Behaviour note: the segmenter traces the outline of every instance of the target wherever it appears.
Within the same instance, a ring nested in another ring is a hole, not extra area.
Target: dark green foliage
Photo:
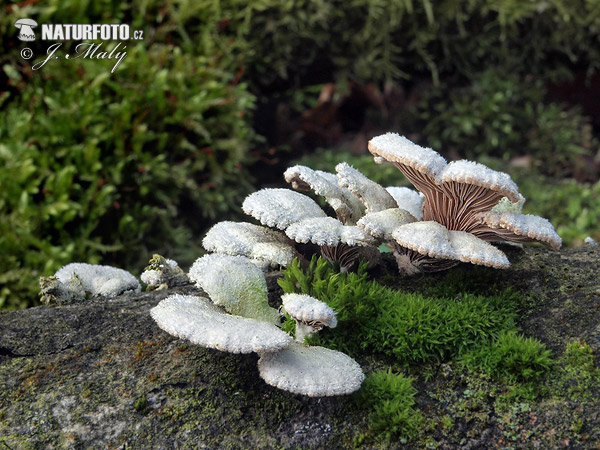
[[[408,293],[387,288],[373,281],[367,281],[366,265],[362,265],[356,273],[342,274],[334,273],[330,265],[322,259],[313,258],[306,272],[302,272],[297,261],[284,270],[284,278],[278,281],[285,292],[300,292],[314,296],[330,305],[338,313],[338,328],[311,338],[316,343],[356,355],[366,349],[397,358],[401,363],[418,363],[447,360],[461,354],[471,348],[499,336],[502,331],[515,329],[515,320],[519,298],[510,289],[490,297],[465,293],[455,297],[427,297],[417,293]]]
[[[371,429],[386,438],[398,437],[406,439],[414,438],[422,427],[423,417],[419,411],[414,409],[417,390],[413,387],[411,378],[387,370],[371,373],[364,381],[361,389],[356,396],[357,402],[363,407],[367,407],[373,409],[369,416]]]
[[[51,274],[62,265],[77,261],[110,263],[137,271],[154,251],[188,264],[200,253],[198,242],[204,230],[217,218],[233,215],[244,195],[251,191],[251,178],[245,165],[250,161],[249,148],[255,137],[244,116],[252,109],[254,98],[234,78],[232,61],[227,54],[206,45],[190,50],[181,35],[171,45],[158,42],[128,43],[128,56],[113,74],[109,73],[113,63],[100,60],[56,60],[33,73],[16,55],[2,73],[14,88],[3,94],[4,109],[0,122],[0,267],[3,285],[0,294],[0,308],[21,307],[34,302],[38,276]],[[39,16],[40,22],[94,22],[95,9],[75,11],[76,3],[32,8],[28,11]],[[133,20],[132,26],[146,27],[150,26],[141,17]],[[128,13],[118,12],[109,20],[130,19]],[[169,34],[170,24],[156,30],[157,35]],[[101,13],[110,15],[106,3]]]
[[[471,159],[479,159],[482,155],[508,158],[521,155],[530,156],[541,171],[548,173],[558,173],[576,163],[577,157],[588,153],[598,145],[591,138],[591,126],[577,109],[566,109],[557,104],[544,102],[545,89],[541,80],[520,79],[515,73],[502,73],[501,69],[495,68],[476,75],[467,86],[454,88],[444,85],[434,89],[418,107],[416,113],[417,119],[411,128],[424,137],[424,143],[445,154],[455,154]]]
[[[463,353],[459,360],[472,370],[482,370],[491,375],[510,381],[532,382],[541,380],[552,366],[551,352],[541,343],[537,339],[527,338],[511,330],[512,331],[504,331],[494,340],[485,344]]]

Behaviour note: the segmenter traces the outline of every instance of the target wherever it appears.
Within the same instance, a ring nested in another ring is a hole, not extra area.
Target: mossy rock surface
[[[19,449],[88,448],[329,448],[533,448],[595,448],[600,442],[600,402],[597,395],[571,397],[563,392],[551,393],[536,401],[513,403],[499,410],[497,399],[506,394],[496,382],[466,373],[448,364],[438,364],[430,378],[417,379],[417,406],[432,425],[431,431],[406,445],[398,440],[384,441],[369,437],[368,413],[349,396],[317,399],[290,394],[266,385],[258,376],[256,355],[234,355],[201,348],[172,337],[160,330],[151,319],[148,310],[171,293],[195,293],[193,286],[120,297],[112,300],[94,299],[82,304],[30,309],[0,313],[0,448]],[[529,302],[520,320],[523,334],[541,339],[559,358],[567,343],[581,338],[593,349],[597,361],[600,345],[600,247],[587,247],[556,252],[538,248],[509,250],[512,268],[504,271],[466,266],[456,269],[471,277],[481,277],[482,289],[489,289],[490,278],[503,287],[512,286],[526,295]],[[398,280],[401,287],[418,290],[429,282],[443,282],[445,274]],[[381,363],[366,355],[360,362],[367,372]]]

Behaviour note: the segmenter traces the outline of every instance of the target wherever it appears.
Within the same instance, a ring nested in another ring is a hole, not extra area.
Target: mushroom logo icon
[[[18,38],[23,41],[35,41],[35,34],[33,28],[37,26],[37,22],[31,19],[25,18],[17,20],[14,24],[16,28],[20,29],[20,34],[19,32]]]

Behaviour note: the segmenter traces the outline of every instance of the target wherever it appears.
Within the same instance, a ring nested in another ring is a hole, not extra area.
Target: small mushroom
[[[18,37],[21,41],[35,41],[35,34],[33,30],[38,24],[35,20],[24,18],[16,21],[14,26],[20,30]]]
[[[338,164],[336,168],[338,180],[338,184],[342,187],[347,189],[358,197],[362,201],[366,208],[366,213],[380,211],[386,209],[397,207],[395,200],[387,190],[377,183],[369,179],[358,170],[344,162]]]
[[[295,330],[296,341],[303,343],[306,337],[320,330],[324,327],[336,328],[337,324],[337,320],[334,310],[325,303],[309,295],[288,293],[282,295],[282,309],[290,315],[296,322],[296,332]]]
[[[168,287],[172,287],[182,285],[189,284],[189,280],[186,274],[178,265],[176,261],[162,257],[162,256],[155,253],[151,259],[150,258],[149,264],[142,273],[140,277],[143,282],[147,284],[149,289],[165,289]]]
[[[205,291],[215,304],[221,306],[228,312],[232,314],[264,321],[275,324],[279,324],[279,312],[268,305],[268,291],[265,277],[261,269],[256,266],[247,257],[216,254],[209,254],[197,259],[189,270],[189,278]]]
[[[337,217],[342,223],[352,225],[364,214],[365,208],[357,196],[345,189],[339,186],[337,178],[335,174],[312,169],[305,166],[297,165],[287,169],[284,173],[284,178],[295,189],[306,191],[311,191],[318,195],[323,197],[336,213]]]
[[[202,297],[180,295],[176,294],[164,299],[155,307],[151,309],[150,314],[160,328],[172,335],[186,339],[195,344],[231,353],[272,352],[286,348],[293,341],[291,337],[276,326],[263,321],[232,315],[225,313],[207,299]]]
[[[290,189],[263,189],[248,195],[241,206],[244,212],[258,220],[264,225],[282,230],[284,230],[290,225],[303,219],[315,217],[325,217],[327,216],[317,203],[307,196],[291,190]]]
[[[115,297],[123,293],[140,292],[142,287],[136,277],[122,269],[104,265],[95,265],[84,263],[71,263],[58,270],[53,277],[47,278],[41,280],[42,290],[41,295],[45,302],[68,303],[85,299],[86,295],[110,297]]]
[[[297,394],[306,395],[311,397],[332,396],[349,394],[359,389],[364,379],[364,374],[356,361],[347,355],[338,351],[316,346],[307,346],[297,343],[293,343],[282,351],[261,354],[258,363],[260,376],[270,385]]]
[[[202,244],[207,251],[231,255],[245,256],[261,267],[270,266],[288,266],[298,254],[291,242],[286,236],[279,232],[265,227],[243,222],[238,223],[227,221],[217,223],[211,228],[203,239]]]

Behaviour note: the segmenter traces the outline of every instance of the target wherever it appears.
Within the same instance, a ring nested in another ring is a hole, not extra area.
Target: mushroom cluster
[[[284,310],[297,321],[296,340],[280,329],[281,322],[279,312],[268,304],[267,286],[264,273],[246,256],[218,254],[204,255],[195,262],[189,272],[189,279],[197,284],[206,293],[208,297],[176,295],[168,297],[151,310],[151,315],[159,327],[170,334],[208,348],[234,353],[247,353],[256,352],[260,357],[258,364],[260,376],[269,384],[281,389],[308,396],[329,396],[347,394],[358,390],[365,376],[357,362],[343,353],[321,347],[304,345],[304,337],[319,330],[324,326],[335,327],[337,323],[334,311],[321,301],[305,295],[286,294],[282,297]]]
[[[260,222],[262,226],[248,223],[220,222],[209,231],[202,244],[209,251],[249,257],[260,267],[285,266],[295,257],[302,257],[299,244],[313,244],[319,247],[321,255],[340,266],[342,272],[349,271],[360,257],[376,263],[380,255],[378,248],[383,242],[391,247],[400,272],[407,275],[448,269],[464,262],[496,268],[507,268],[510,264],[505,254],[490,243],[505,242],[518,244],[535,240],[556,249],[561,246],[561,239],[547,219],[520,213],[525,200],[508,174],[495,171],[479,163],[463,160],[447,163],[443,157],[431,149],[420,147],[399,134],[388,133],[371,139],[368,146],[377,163],[389,162],[395,165],[418,190],[395,186],[384,188],[344,162],[337,165],[335,174],[298,165],[288,168],[283,177],[295,190],[277,188],[263,189],[248,196],[241,205],[244,212]],[[297,191],[309,192],[322,197],[336,216],[331,218],[312,198]]]
[[[445,159],[432,149],[420,147],[404,137],[392,132],[372,139],[368,145],[369,151],[374,155],[376,163],[388,162],[396,166],[422,194],[421,216],[419,222],[405,223],[398,219],[400,212],[392,210],[378,214],[368,214],[359,221],[358,225],[373,236],[382,238],[392,246],[400,271],[409,274],[418,272],[443,270],[464,262],[505,269],[510,264],[505,254],[489,242],[523,243],[536,241],[556,249],[560,248],[562,241],[549,221],[541,217],[519,213],[525,200],[508,174],[495,171],[479,163],[463,160],[447,163]]]

